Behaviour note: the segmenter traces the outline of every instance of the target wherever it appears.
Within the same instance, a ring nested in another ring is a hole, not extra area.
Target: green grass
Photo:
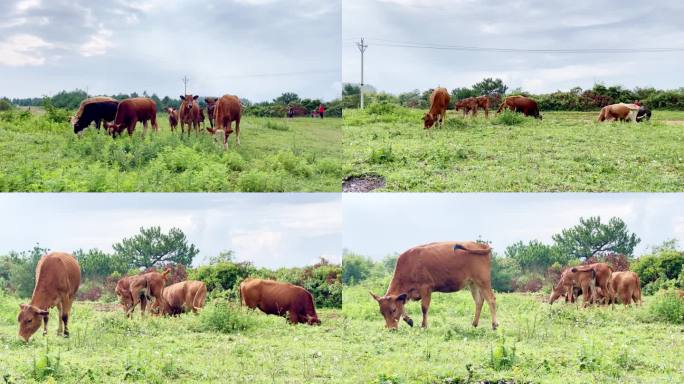
[[[138,125],[132,139],[125,135],[114,140],[102,131],[88,129],[82,137],[75,136],[70,125],[50,122],[44,115],[33,115],[25,119],[0,115],[0,191],[264,191],[341,191],[341,119],[281,119],[246,117],[241,122],[241,147],[236,147],[234,132],[229,138],[229,149],[225,152],[222,145],[222,134],[216,134],[217,141],[205,130],[199,137],[181,138],[179,133],[171,134],[166,114],[159,114],[160,133],[142,137],[142,124]]]
[[[491,315],[485,303],[479,327],[473,329],[474,304],[469,292],[433,295],[429,314],[430,328],[410,327],[402,321],[397,332],[386,331],[376,302],[368,295],[368,288],[380,294],[387,288],[383,282],[371,284],[346,288],[343,294],[343,313],[348,321],[346,336],[351,348],[351,359],[359,363],[356,379],[357,383],[454,383],[484,381],[513,380],[517,383],[529,382],[540,383],[680,383],[684,381],[684,327],[660,321],[649,310],[653,297],[647,296],[642,307],[625,308],[621,306],[583,309],[574,304],[549,305],[543,301],[545,294],[497,294],[497,318],[500,325],[497,331],[491,330]],[[415,324],[421,324],[420,302],[412,302],[406,307]]]
[[[657,191],[684,191],[684,112],[654,111],[651,122],[635,124],[619,123],[596,123],[597,113],[569,112],[545,112],[542,120],[505,115],[497,117],[492,113],[487,121],[481,112],[476,119],[464,119],[450,111],[444,128],[434,128],[427,133],[423,128],[421,117],[425,111],[400,108],[375,110],[345,110],[343,119],[344,177],[376,174],[386,178],[386,185],[381,191]]]
[[[344,348],[349,348],[344,335],[344,322],[338,309],[317,309],[322,326],[289,325],[284,318],[240,309],[222,302],[210,303],[200,315],[187,314],[174,318],[147,317],[141,320],[139,314],[127,320],[120,309],[96,303],[76,302],[70,324],[71,337],[67,339],[56,336],[57,323],[56,309],[52,309],[48,336],[43,337],[39,330],[27,345],[17,336],[18,328],[16,318],[19,300],[0,295],[0,382],[21,383],[28,382],[95,383],[143,382],[148,383],[199,383],[214,382],[239,383],[352,383],[347,379],[357,366],[345,356]]]

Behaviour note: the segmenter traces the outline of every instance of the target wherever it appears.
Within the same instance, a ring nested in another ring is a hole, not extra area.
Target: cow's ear
[[[180,94],[180,99],[183,100],[185,100],[185,96],[181,95]]]
[[[195,100],[197,100],[199,96],[197,95],[196,95],[192,98]]]
[[[380,301],[380,297],[373,293],[374,292],[369,291],[370,295],[377,301],[379,302]]]
[[[26,304],[19,304],[20,309],[23,310],[27,309],[29,306]]]
[[[404,302],[406,302],[407,298],[407,294],[405,293],[403,293],[397,296],[397,301]]]

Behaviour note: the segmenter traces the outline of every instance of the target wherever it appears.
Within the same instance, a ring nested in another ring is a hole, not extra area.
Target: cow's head
[[[197,100],[199,96],[197,95],[184,95],[186,96],[180,95],[180,99],[185,102],[184,108],[189,109],[187,110],[192,109],[193,105],[195,105],[195,100]]]
[[[404,313],[404,306],[409,296],[405,293],[397,295],[388,295],[380,297],[371,292],[370,291],[371,296],[378,302],[381,314],[382,314],[386,322],[386,327],[390,329],[397,329],[399,321]],[[405,319],[410,326],[414,325],[405,318]]]
[[[426,113],[423,118],[424,124],[424,129],[428,129],[432,127],[434,124],[436,120],[435,116],[434,115],[430,113]]]
[[[568,292],[566,292],[566,287],[563,283],[562,281],[561,281],[554,287],[550,295],[549,300],[549,304],[553,304],[561,295],[564,295]]]
[[[43,319],[49,317],[49,312],[28,304],[20,304],[20,311],[17,319],[20,327],[19,334],[27,343],[30,338],[39,328]]]
[[[209,116],[211,117],[213,116],[216,103],[216,98],[210,97],[206,97],[205,100],[205,102],[207,106],[207,111]]]
[[[117,133],[119,133],[119,131],[121,127],[120,125],[113,122],[105,122],[105,127],[108,133],[108,134],[113,135]]]
[[[306,316],[308,325],[320,325],[321,323],[321,322],[315,313],[312,315],[308,315]]]

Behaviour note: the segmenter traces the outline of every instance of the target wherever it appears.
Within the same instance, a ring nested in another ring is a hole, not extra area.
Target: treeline
[[[327,102],[317,99],[300,98],[296,93],[287,92],[269,102],[262,102],[254,103],[247,99],[241,99],[245,114],[254,116],[267,117],[285,117],[290,107],[295,111],[297,116],[307,116],[323,103],[326,115],[338,117],[342,116],[342,108],[341,99],[337,99]],[[28,106],[45,107],[46,103],[55,108],[71,110],[77,109],[82,101],[90,96],[84,90],[65,91],[64,90],[53,96],[38,98],[28,98],[0,99],[0,110],[7,109],[12,105],[28,107]],[[118,100],[136,97],[149,97],[155,101],[160,112],[170,108],[178,108],[181,102],[180,98],[171,98],[167,96],[161,98],[155,94],[150,95],[145,91],[141,94],[137,93],[106,95]],[[200,107],[205,108],[204,96],[200,96],[198,100]]]
[[[601,84],[595,84],[591,89],[573,88],[568,91],[558,91],[546,94],[534,94],[518,88],[510,91],[501,79],[486,78],[470,87],[454,88],[451,92],[452,101],[460,100],[465,98],[486,95],[498,95],[500,99],[509,95],[523,95],[534,98],[542,111],[595,111],[606,105],[623,102],[630,103],[639,100],[644,105],[652,109],[684,110],[684,88],[669,90],[661,90],[651,87],[628,89],[618,85],[608,86]],[[427,109],[429,105],[429,99],[432,89],[422,91],[416,90],[395,95],[377,91],[372,87],[364,86],[365,104],[380,103],[392,103],[411,108]],[[360,101],[360,89],[358,85],[346,83],[343,87],[342,101],[346,108],[358,108]]]
[[[684,251],[679,248],[676,241],[670,240],[652,249],[650,253],[637,258],[632,254],[640,239],[628,230],[624,222],[618,218],[612,218],[606,223],[601,222],[600,217],[591,217],[586,219],[581,218],[579,224],[552,236],[553,243],[547,244],[534,240],[526,243],[518,242],[507,247],[502,254],[494,252],[492,262],[492,285],[495,290],[501,292],[535,292],[548,289],[558,282],[562,270],[570,266],[599,262],[605,262],[612,266],[615,271],[632,270],[640,276],[642,287],[646,294],[651,294],[660,289],[667,288],[677,288],[684,289]],[[370,279],[388,279],[393,273],[398,255],[389,255],[379,262],[345,249],[342,266],[342,282],[347,285],[354,285]]]
[[[314,296],[319,307],[341,307],[342,298],[341,267],[330,263],[324,259],[312,266],[272,270],[265,268],[258,268],[247,262],[236,262],[232,251],[223,252],[209,259],[209,264],[195,268],[191,267],[193,260],[200,252],[195,245],[190,243],[183,232],[175,227],[164,233],[159,227],[141,228],[139,233],[129,238],[124,239],[112,245],[113,253],[108,253],[98,249],[84,250],[80,249],[73,252],[81,267],[82,281],[78,294],[79,298],[85,300],[103,300],[111,302],[116,300],[114,289],[119,278],[153,269],[172,268],[170,283],[186,280],[186,278],[205,281],[211,297],[224,297],[238,300],[238,283],[248,277],[256,277],[274,279],[306,287]],[[37,245],[30,250],[0,255],[0,290],[24,298],[31,296],[35,283],[35,272],[36,266],[41,257],[51,250]]]

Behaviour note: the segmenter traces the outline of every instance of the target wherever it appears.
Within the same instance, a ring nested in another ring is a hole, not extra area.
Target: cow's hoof
[[[413,327],[414,324],[412,319],[407,319],[406,322],[409,326]]]
[[[494,323],[492,324],[492,328],[495,332],[498,327],[498,323]]]
[[[473,327],[477,328],[478,326],[478,322],[473,322],[472,325]]]
[[[48,332],[47,331],[43,331],[42,335],[45,336],[47,336]]]
[[[69,333],[68,332],[64,332],[63,337],[65,338],[69,338]]]

